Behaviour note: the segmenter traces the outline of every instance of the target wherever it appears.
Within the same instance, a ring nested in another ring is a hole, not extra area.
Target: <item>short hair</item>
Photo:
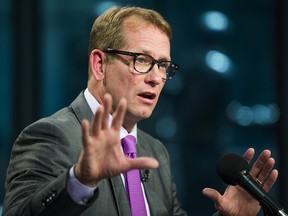
[[[88,56],[95,49],[103,50],[109,48],[118,49],[124,46],[126,42],[125,37],[123,25],[125,18],[132,16],[136,16],[142,19],[146,22],[153,25],[162,31],[171,41],[172,35],[172,29],[170,25],[157,11],[150,9],[138,7],[131,7],[125,6],[123,7],[112,7],[106,11],[95,20],[90,33],[89,46],[89,51]]]

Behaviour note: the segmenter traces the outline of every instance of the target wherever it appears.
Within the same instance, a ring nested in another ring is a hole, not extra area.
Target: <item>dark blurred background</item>
[[[95,18],[112,5],[132,5],[148,7],[159,11],[171,24],[174,30],[173,38],[171,42],[173,60],[181,66],[180,71],[173,80],[167,82],[158,105],[150,119],[139,124],[141,128],[162,140],[170,152],[172,167],[178,188],[179,198],[190,215],[205,216],[215,212],[212,201],[200,194],[204,187],[213,187],[223,192],[226,186],[216,174],[216,162],[221,155],[228,152],[243,154],[248,147],[255,148],[257,157],[263,149],[269,148],[277,161],[276,168],[281,171],[277,183],[269,193],[288,210],[288,77],[288,2],[284,0],[222,0],[218,1],[210,0],[175,1],[169,0],[146,1],[142,0],[88,1],[64,0],[0,0],[0,95],[1,99],[0,126],[0,207],[5,194],[4,183],[11,148],[15,139],[23,128],[37,119],[51,114],[70,103],[86,85],[88,58],[88,40],[91,26]]]

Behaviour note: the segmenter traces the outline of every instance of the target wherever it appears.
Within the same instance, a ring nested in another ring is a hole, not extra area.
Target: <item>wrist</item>
[[[73,170],[75,178],[82,184],[88,187],[95,188],[97,187],[97,181],[83,177],[83,175],[81,171],[77,165],[73,168],[75,169]]]

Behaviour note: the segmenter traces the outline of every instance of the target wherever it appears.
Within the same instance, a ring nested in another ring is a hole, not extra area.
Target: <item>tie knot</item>
[[[125,154],[136,153],[136,139],[135,137],[131,135],[127,135],[127,136],[121,139],[121,143],[122,143],[123,150]]]

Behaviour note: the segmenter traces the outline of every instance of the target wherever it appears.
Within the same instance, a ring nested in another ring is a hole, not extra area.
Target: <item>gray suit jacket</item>
[[[64,108],[53,115],[47,118],[42,119],[25,128],[19,136],[14,144],[7,173],[6,185],[6,194],[4,202],[3,211],[3,216],[28,215],[67,215],[71,216],[76,215],[127,216],[131,215],[128,202],[123,184],[120,175],[110,179],[105,179],[101,181],[92,198],[87,205],[78,205],[71,199],[66,189],[66,181],[69,168],[77,162],[82,147],[81,140],[81,122],[84,118],[90,120],[92,119],[93,115],[84,97],[82,92],[72,103],[69,107]],[[159,168],[155,170],[150,170],[149,181],[143,183],[151,214],[157,216],[182,215],[186,215],[176,198],[176,188],[172,178],[168,153],[163,144],[159,141],[138,129],[138,139],[137,150],[139,156],[148,156],[156,158],[160,164]]]

